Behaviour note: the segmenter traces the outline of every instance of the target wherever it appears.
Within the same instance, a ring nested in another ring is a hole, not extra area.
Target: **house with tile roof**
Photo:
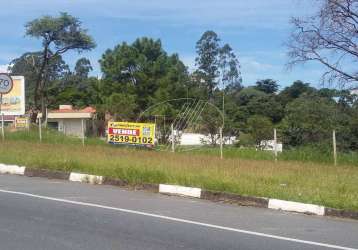
[[[56,129],[60,132],[70,136],[75,136],[80,137],[84,136],[93,130],[95,125],[94,121],[96,118],[96,109],[92,107],[87,107],[83,109],[75,109],[70,105],[60,105],[59,109],[53,110],[48,110],[47,115],[46,122],[48,127]],[[42,119],[42,113],[38,113],[38,118]]]

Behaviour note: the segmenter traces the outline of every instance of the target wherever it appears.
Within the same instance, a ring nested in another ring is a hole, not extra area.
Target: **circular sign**
[[[13,81],[11,77],[7,74],[3,73],[0,73],[0,94],[6,94],[10,92],[12,90],[13,86]]]

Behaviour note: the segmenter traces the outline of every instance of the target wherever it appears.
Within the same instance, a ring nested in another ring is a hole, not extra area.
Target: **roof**
[[[63,108],[55,110],[49,110],[47,113],[48,119],[89,119],[93,117],[94,113],[96,113],[96,109],[92,107],[87,107],[83,109],[74,109],[73,110],[71,106],[64,106],[66,105],[62,106],[67,108]],[[42,113],[38,113],[38,118],[42,118]]]
[[[92,107],[87,107],[83,109],[74,109],[70,108],[62,109],[52,110],[48,111],[48,115],[50,113],[96,113],[96,109]]]

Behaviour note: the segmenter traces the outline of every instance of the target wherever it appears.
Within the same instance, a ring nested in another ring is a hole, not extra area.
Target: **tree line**
[[[295,146],[327,143],[333,128],[337,130],[339,147],[348,150],[358,150],[358,98],[347,90],[328,88],[317,89],[299,80],[280,90],[278,83],[272,79],[259,80],[251,86],[243,87],[239,59],[229,44],[223,42],[214,31],[205,31],[195,45],[197,54],[195,62],[195,70],[189,71],[180,59],[179,54],[170,54],[165,51],[160,40],[147,37],[138,38],[132,43],[123,42],[105,51],[99,61],[102,74],[101,79],[89,75],[92,70],[91,62],[86,58],[79,58],[72,70],[61,56],[70,50],[80,52],[92,49],[97,45],[78,19],[66,13],[62,13],[57,17],[45,16],[27,23],[25,27],[26,35],[37,38],[41,41],[42,47],[40,51],[28,52],[13,60],[9,69],[12,74],[26,76],[26,100],[27,110],[31,110],[34,115],[48,108],[57,108],[59,104],[71,104],[78,108],[90,105],[95,106],[99,112],[99,117],[104,119],[104,113],[110,113],[116,120],[129,121],[136,120],[139,114],[153,104],[176,98],[194,98],[208,101],[223,110],[225,119],[224,134],[240,136],[240,144],[257,144],[262,140],[271,139],[273,128],[278,128],[283,141],[286,145]],[[180,110],[182,106],[173,104],[156,110],[156,114],[174,117]],[[218,126],[214,125],[204,128],[209,133],[214,133]],[[205,114],[209,120],[214,114]]]

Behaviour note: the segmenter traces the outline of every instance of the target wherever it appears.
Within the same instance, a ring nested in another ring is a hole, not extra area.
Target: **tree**
[[[222,89],[223,91],[227,90],[231,90],[231,91],[235,90],[237,91],[242,89],[241,85],[242,81],[239,62],[237,58],[229,44],[225,44],[221,49],[220,47],[219,56],[219,63],[220,75],[220,80],[222,84]]]
[[[106,110],[113,114],[116,120],[129,121],[134,118],[136,106],[135,100],[135,96],[122,93],[113,93],[112,95],[107,98],[106,98],[105,102]]]
[[[316,61],[325,66],[327,70],[323,75],[323,80],[327,79],[331,82],[336,81],[341,84],[353,83],[357,87],[358,77],[358,72],[353,65],[356,65],[358,58],[357,44],[358,34],[358,0],[319,0],[320,4],[320,10],[312,16],[305,18],[292,18],[291,22],[293,26],[293,31],[287,45],[289,50],[288,54],[290,58],[288,65],[290,67],[295,65],[312,61]]]
[[[21,75],[25,76],[26,82],[25,88],[26,100],[27,109],[33,108],[35,104],[33,98],[35,94],[36,84],[37,78],[40,71],[42,59],[42,52],[27,52],[18,58],[14,59],[11,63],[9,69],[12,75]],[[43,76],[47,83],[52,86],[55,85],[57,80],[69,74],[69,68],[67,64],[63,61],[61,56],[58,56],[51,59],[48,64],[46,73]]]
[[[168,55],[162,47],[161,41],[144,37],[135,40],[132,44],[123,43],[118,45],[113,49],[106,51],[102,57],[100,63],[103,74],[103,95],[109,96],[115,93],[127,94],[135,96],[135,111],[137,115],[152,105],[159,102],[177,98],[182,98],[187,96],[187,84],[189,80],[187,69],[176,54]],[[170,110],[158,110],[158,115],[165,115]],[[174,109],[182,107],[171,107]]]
[[[317,95],[304,94],[288,104],[285,111],[286,115],[282,122],[283,139],[285,143],[294,146],[312,144],[322,144],[326,143],[328,146],[331,139],[332,130],[337,127],[337,115],[336,104],[334,100],[317,96]]]
[[[208,91],[208,96],[210,100],[213,96],[214,88],[218,85],[216,79],[219,75],[219,59],[218,57],[220,53],[220,43],[219,45],[220,40],[217,34],[213,31],[206,31],[199,40],[196,44],[196,51],[198,56],[195,60],[198,67],[198,73],[201,77]]]
[[[356,108],[352,113],[352,115],[349,121],[349,127],[348,125],[349,131],[347,134],[349,138],[350,144],[350,149],[353,150],[358,150],[358,109]]]
[[[200,84],[205,86],[206,90],[206,95],[210,101],[213,101],[214,93],[215,88],[221,83],[222,89],[226,89],[232,91],[239,91],[242,87],[241,85],[242,81],[239,60],[228,43],[221,46],[219,36],[213,31],[206,31],[204,33],[196,44],[196,48],[197,56],[195,60],[198,68],[194,74],[195,78]]]
[[[26,31],[26,35],[32,37],[37,38],[42,40],[42,48],[40,65],[35,84],[34,95],[34,104],[35,108],[38,108],[38,101],[41,100],[41,110],[44,117],[46,105],[45,103],[47,83],[46,75],[49,70],[49,65],[52,60],[57,60],[58,57],[70,50],[75,50],[79,52],[93,49],[95,46],[93,39],[87,34],[87,30],[81,28],[81,24],[78,19],[66,13],[61,13],[59,17],[45,16],[42,17],[29,22],[25,25]]]
[[[256,97],[262,97],[267,95],[263,92],[253,87],[247,87],[240,91],[236,97],[238,105],[243,106],[247,105],[250,101],[252,99]]]
[[[259,90],[268,94],[273,94],[277,92],[279,87],[279,86],[275,80],[269,79],[263,79],[265,80],[260,80],[256,82],[256,84],[255,89]]]
[[[254,115],[248,119],[247,126],[248,124],[248,130],[251,135],[255,141],[256,145],[260,145],[261,140],[267,140],[272,139],[273,127],[273,125],[270,119],[264,116],[256,115]]]
[[[273,95],[265,95],[261,96],[254,97],[246,104],[245,108],[250,116],[255,115],[259,115],[264,116],[270,118],[271,122],[277,123],[280,122],[284,115],[284,110],[280,102],[277,101],[275,96]]]
[[[79,58],[81,59],[77,60],[75,67],[75,75],[83,79],[88,78],[89,72],[93,70],[92,66],[91,65],[90,60],[86,58]]]
[[[284,106],[295,99],[299,98],[302,94],[306,93],[307,94],[311,94],[317,91],[316,90],[316,89],[312,87],[309,86],[309,83],[303,83],[302,81],[298,80],[299,81],[295,81],[292,85],[287,87],[279,93],[278,98],[280,101]]]

